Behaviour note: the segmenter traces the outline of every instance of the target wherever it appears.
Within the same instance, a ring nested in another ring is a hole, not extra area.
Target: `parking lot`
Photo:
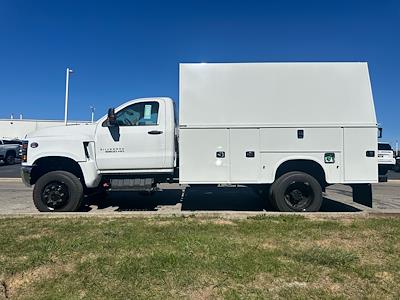
[[[0,167],[0,178],[16,178],[20,177],[20,166],[19,164],[11,165],[7,165],[1,164]]]
[[[265,205],[263,200],[247,187],[222,187],[216,188],[182,187],[176,184],[164,184],[161,191],[151,196],[145,196],[131,192],[119,192],[109,193],[105,200],[100,201],[96,196],[86,199],[81,211],[91,214],[95,214],[119,212],[129,212],[167,214],[177,214],[199,212],[264,213],[274,210],[270,207]],[[321,211],[326,212],[351,213],[361,212],[400,213],[400,186],[399,173],[391,173],[389,182],[376,184],[373,185],[373,209],[352,202],[351,188],[343,185],[332,185],[327,190]],[[25,187],[19,179],[19,165],[0,166],[0,214],[12,214],[37,213],[32,201],[32,188]]]

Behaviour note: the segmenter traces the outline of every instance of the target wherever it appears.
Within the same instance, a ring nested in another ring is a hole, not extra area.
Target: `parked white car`
[[[371,183],[378,182],[377,143],[378,131],[367,63],[224,63],[220,64],[181,64],[179,84],[179,124],[177,124],[174,103],[169,97],[137,98],[112,109],[95,124],[62,126],[39,130],[29,135],[23,145],[23,159],[22,178],[27,185],[34,185],[33,200],[39,211],[74,211],[79,209],[84,195],[95,189],[115,190],[156,191],[158,183],[173,182],[192,185],[218,184],[245,185],[253,187],[280,211],[319,211],[323,200],[322,193],[328,185],[339,183],[350,185],[353,189],[353,200],[372,207]]]
[[[396,164],[396,160],[394,151],[389,143],[385,143],[381,142],[379,143],[378,144],[378,165],[379,175],[381,176],[385,176],[389,170],[392,170]]]

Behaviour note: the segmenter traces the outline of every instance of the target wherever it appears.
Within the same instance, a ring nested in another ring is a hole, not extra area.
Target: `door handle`
[[[162,134],[163,132],[164,131],[153,130],[151,131],[149,131],[148,134],[155,135]]]
[[[216,157],[219,158],[225,158],[225,152],[223,151],[217,151],[216,153]]]

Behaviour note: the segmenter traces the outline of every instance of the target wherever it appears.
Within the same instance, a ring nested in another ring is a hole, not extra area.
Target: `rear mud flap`
[[[355,185],[350,185],[352,186],[353,196],[353,201],[362,205],[372,208],[372,188],[371,184],[353,184]]]

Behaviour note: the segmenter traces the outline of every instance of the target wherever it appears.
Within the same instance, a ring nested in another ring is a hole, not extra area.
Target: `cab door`
[[[130,103],[126,106],[116,111],[116,120],[118,125],[109,128],[107,120],[98,124],[95,137],[96,157],[97,165],[100,170],[130,170],[153,169],[160,169],[164,167],[165,163],[165,123],[165,103],[162,101],[150,99]]]

